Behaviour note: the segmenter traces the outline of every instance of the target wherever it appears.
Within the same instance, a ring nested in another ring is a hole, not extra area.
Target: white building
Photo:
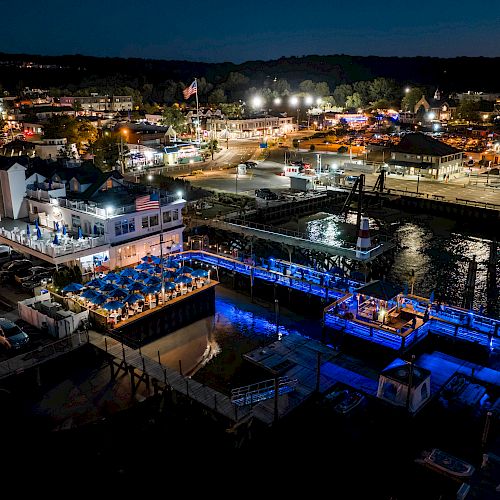
[[[26,193],[25,173],[28,160],[27,157],[0,157],[0,218],[7,217],[13,219],[18,219],[27,216],[27,209],[24,200]]]
[[[99,112],[106,111],[132,111],[133,107],[133,101],[132,96],[117,96],[99,95],[96,93],[92,93],[91,96],[86,96],[82,97],[78,96],[71,96],[60,97],[59,101],[61,106],[69,106],[74,108],[75,104],[83,111]]]
[[[43,139],[39,142],[35,143],[35,155],[43,159],[50,159],[54,160],[66,154],[68,154],[71,158],[76,160],[79,159],[79,155],[77,147],[75,143],[67,145],[67,138],[59,138],[55,139]]]
[[[119,172],[97,172],[92,182],[91,176],[93,167],[89,167],[85,175],[78,175],[79,168],[67,169],[48,175],[35,172],[25,177],[26,167],[12,164],[9,182],[4,184],[4,176],[2,171],[2,193],[6,203],[5,218],[0,223],[0,243],[7,244],[21,252],[35,256],[57,265],[67,263],[80,265],[84,273],[92,272],[94,266],[103,264],[111,269],[136,264],[145,254],[159,255],[183,249],[183,228],[182,212],[185,202],[181,197],[164,192],[152,194],[158,198],[159,208],[149,208],[138,203],[150,200],[151,190],[143,186],[125,181]],[[16,192],[23,209],[7,209]],[[42,237],[37,237],[34,224],[35,219],[41,229]],[[58,242],[54,243],[57,225],[59,227]],[[160,235],[162,235],[163,249],[160,249]],[[66,236],[62,236],[62,227],[65,227]]]
[[[268,137],[277,137],[297,130],[297,125],[293,123],[293,117],[262,116],[262,117],[239,119],[225,119],[217,117],[211,117],[206,119],[206,128],[209,134],[212,133],[219,139],[249,138]]]

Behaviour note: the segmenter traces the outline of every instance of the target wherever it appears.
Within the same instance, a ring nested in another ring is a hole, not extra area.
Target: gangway
[[[275,379],[271,379],[233,389],[231,390],[231,402],[239,406],[251,405],[252,404],[275,397],[276,389],[276,383]],[[288,376],[278,377],[278,395],[289,393],[295,390],[298,383],[298,379],[290,379]]]

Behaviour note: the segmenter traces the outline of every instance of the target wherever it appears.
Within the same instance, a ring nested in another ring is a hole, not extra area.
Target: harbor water
[[[478,265],[475,285],[474,302],[474,309],[478,310],[482,306],[486,307],[487,293],[487,264],[493,235],[482,237],[474,233],[473,228],[467,227],[459,221],[425,215],[397,213],[399,215],[385,218],[370,216],[370,234],[375,235],[379,232],[393,238],[397,246],[394,260],[385,277],[387,281],[402,284],[406,282],[411,290],[410,277],[413,270],[415,276],[414,293],[423,296],[430,296],[433,292],[435,299],[460,306],[464,292],[469,262],[475,256]],[[356,214],[350,213],[345,221],[343,216],[320,213],[299,220],[299,228],[307,233],[313,240],[340,246],[355,243],[355,232]],[[497,287],[500,285],[497,272]]]

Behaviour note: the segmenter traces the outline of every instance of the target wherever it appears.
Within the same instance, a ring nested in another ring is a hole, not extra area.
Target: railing
[[[44,239],[38,240],[35,235],[28,237],[25,230],[17,230],[10,231],[0,228],[0,236],[41,253],[53,257],[57,257],[74,253],[98,247],[106,244],[105,236],[90,237],[86,237],[79,240],[68,238],[64,238],[60,235],[60,244],[54,244],[51,239],[46,240]]]
[[[382,254],[387,248],[394,246],[390,243],[382,243],[369,250],[358,250],[352,247],[350,248],[332,245],[312,239],[305,233],[287,229],[234,218],[225,218],[220,220],[200,221],[200,224],[207,224],[228,229],[235,228],[246,229],[263,233],[267,233],[269,236],[276,235],[284,236],[288,238],[293,238],[300,241],[314,244],[316,250],[323,251],[355,260],[368,260]]]
[[[234,389],[231,392],[231,402],[239,406],[252,405],[261,401],[273,398],[276,394],[276,381],[273,379],[268,380]],[[277,382],[278,387],[277,388],[278,395],[280,395],[292,392],[298,384],[298,379],[291,379],[287,376],[279,378]]]
[[[73,334],[44,346],[42,346],[30,352],[21,354],[0,363],[0,379],[25,371],[25,370],[66,353],[79,347],[89,341],[87,333],[75,332]]]

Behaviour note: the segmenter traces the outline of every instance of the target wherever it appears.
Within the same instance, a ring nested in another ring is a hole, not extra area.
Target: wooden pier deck
[[[279,395],[277,403],[277,412],[275,412],[274,398],[260,402],[254,405],[240,406],[232,402],[230,397],[179,373],[178,371],[164,365],[144,354],[138,349],[134,349],[119,342],[112,338],[93,331],[89,331],[89,342],[93,345],[118,361],[147,375],[163,387],[169,387],[173,390],[188,397],[233,422],[237,422],[252,417],[269,426],[273,424],[277,418],[283,417],[299,405],[313,392],[315,385],[315,375],[312,369],[305,374],[303,385],[291,393]],[[329,349],[317,342],[297,336],[305,343],[313,342],[325,352]],[[329,380],[323,379],[322,387],[329,384]],[[316,357],[309,356],[315,363]]]

